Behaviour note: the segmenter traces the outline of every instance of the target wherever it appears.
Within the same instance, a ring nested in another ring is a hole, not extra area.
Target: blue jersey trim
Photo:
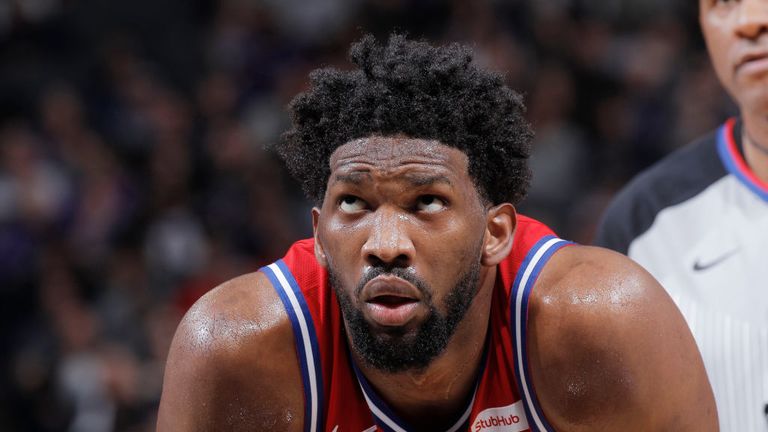
[[[531,291],[541,270],[555,252],[561,248],[571,243],[550,235],[542,238],[530,249],[517,272],[511,291],[510,304],[510,322],[514,354],[514,366],[521,398],[525,401],[524,407],[531,431],[543,430],[548,432],[555,431],[547,421],[542,411],[534,390],[529,372],[527,345],[527,307]]]
[[[729,146],[729,138],[735,140],[735,137],[730,137],[729,134],[734,128],[728,126],[728,122],[719,128],[717,136],[717,147],[720,158],[727,170],[749,189],[765,201],[768,201],[768,192],[747,175],[738,165],[733,154]]]
[[[376,408],[393,423],[399,429],[395,429],[389,426],[387,420],[380,416],[372,409],[371,414],[375,421],[377,426],[386,432],[392,432],[409,431],[416,430],[403,420],[389,407],[387,403],[380,398],[360,370],[359,370],[351,356],[351,351],[349,361],[370,408]],[[469,420],[469,414],[474,404],[476,393],[486,369],[488,358],[488,340],[486,342],[480,362],[480,366],[472,396],[461,416],[456,419],[453,426],[448,429],[454,431],[466,424]],[[462,417],[467,417],[463,421]]]
[[[350,357],[349,361],[360,385],[365,397],[369,398],[371,403],[377,407],[381,412],[395,423],[399,427],[405,430],[410,430],[410,427],[393,412],[390,408],[377,394],[355,364],[354,360]],[[385,420],[372,411],[371,413],[378,427],[387,432],[397,432],[388,426]]]
[[[269,279],[279,296],[291,321],[301,372],[305,395],[305,405],[304,432],[318,432],[323,430],[324,398],[323,376],[321,367],[319,346],[312,317],[300,288],[287,265],[281,259],[270,265],[260,269]],[[288,286],[284,285],[280,280],[279,275],[284,278]],[[298,311],[291,299],[291,295],[298,306]],[[302,329],[301,318],[303,318],[305,331]],[[313,404],[313,395],[315,400]]]

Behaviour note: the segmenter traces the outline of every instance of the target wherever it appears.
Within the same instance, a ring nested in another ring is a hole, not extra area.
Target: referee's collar
[[[731,118],[724,123],[719,130],[717,136],[717,149],[721,160],[725,168],[749,189],[764,201],[768,202],[768,184],[756,176],[746,162],[744,156],[742,135],[743,127],[743,122],[737,118]]]

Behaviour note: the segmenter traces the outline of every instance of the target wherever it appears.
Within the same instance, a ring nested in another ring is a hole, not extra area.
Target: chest
[[[498,326],[492,326],[481,371],[480,371],[475,391],[470,397],[464,409],[457,413],[450,431],[526,431],[530,430],[522,400],[518,393],[514,367],[509,329]],[[325,431],[403,431],[414,430],[392,410],[363,377],[358,378],[345,353],[339,353],[327,377],[330,384],[325,425]],[[425,412],[424,416],[428,417],[431,413]]]

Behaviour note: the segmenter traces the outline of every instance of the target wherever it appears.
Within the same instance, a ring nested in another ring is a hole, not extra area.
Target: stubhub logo
[[[476,432],[484,431],[485,432],[514,432],[527,430],[529,427],[524,411],[522,400],[513,404],[503,407],[490,408],[483,411],[476,416],[471,427],[471,431]]]

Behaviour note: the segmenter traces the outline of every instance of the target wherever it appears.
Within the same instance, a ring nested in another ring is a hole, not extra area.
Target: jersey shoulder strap
[[[517,380],[519,394],[524,401],[524,408],[529,421],[529,425],[533,431],[553,431],[543,414],[533,386],[528,362],[527,333],[528,304],[532,290],[541,271],[555,252],[563,247],[573,243],[556,237],[552,231],[544,225],[530,218],[526,218],[518,222],[519,228],[523,229],[522,235],[515,234],[515,241],[520,243],[513,247],[508,269],[514,277],[510,286],[509,305],[509,312],[512,342],[514,369]]]
[[[323,376],[320,359],[321,355],[315,324],[305,293],[316,293],[319,289],[312,283],[323,278],[313,255],[307,252],[312,250],[312,240],[302,240],[291,247],[284,258],[260,269],[266,275],[278,294],[290,319],[293,330],[295,345],[300,366],[305,398],[304,427],[305,432],[317,432],[322,430],[324,405],[324,394]]]

